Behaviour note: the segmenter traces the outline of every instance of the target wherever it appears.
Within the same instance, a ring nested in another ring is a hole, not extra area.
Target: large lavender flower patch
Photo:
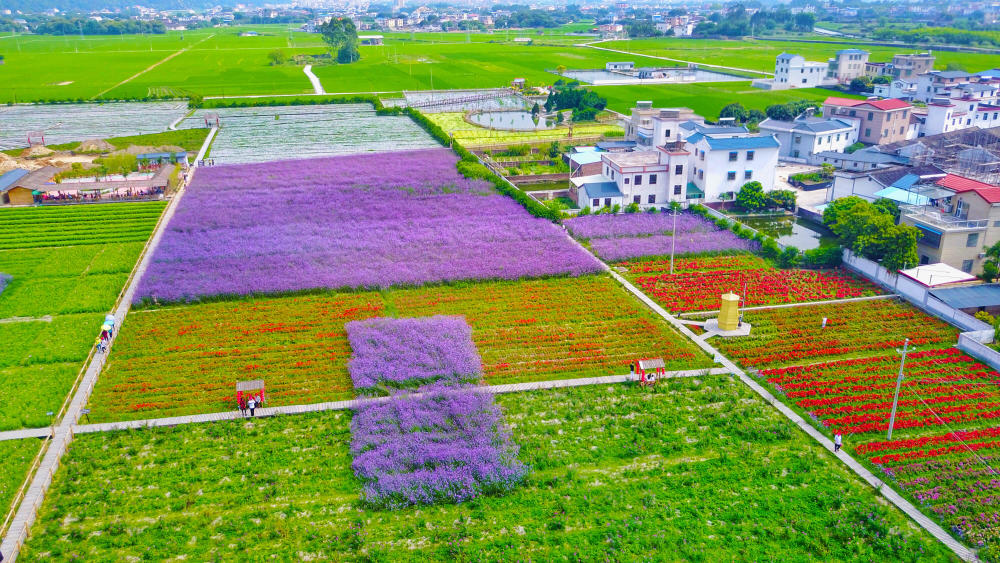
[[[647,237],[613,238],[591,239],[590,245],[600,258],[612,262],[635,258],[670,254],[672,237],[668,235],[656,235]],[[709,232],[679,233],[676,240],[675,255],[732,251],[753,251],[759,249],[759,243],[751,240],[741,239],[728,230]]]
[[[420,394],[398,396],[383,402],[369,402],[356,409],[351,425],[352,437],[353,470],[364,482],[361,495],[363,501],[379,508],[399,508],[415,504],[428,504],[436,502],[462,502],[481,494],[503,492],[517,486],[528,470],[517,458],[518,449],[503,429],[500,411],[493,404],[491,394],[469,388],[449,388],[445,386],[432,386]]]
[[[199,170],[172,219],[137,292],[136,301],[151,297],[165,302],[213,295],[285,292],[316,288],[378,288],[465,279],[512,279],[553,275],[577,275],[599,271],[599,263],[570,242],[555,224],[532,217],[512,199],[495,194],[485,182],[462,179],[455,169],[456,156],[443,149],[245,165],[210,167]]]
[[[608,261],[617,261],[634,258],[669,254],[673,242],[675,254],[696,254],[710,252],[737,251],[751,251],[760,248],[758,243],[740,238],[728,230],[721,230],[711,221],[697,214],[685,212],[676,217],[676,241],[673,241],[674,217],[670,213],[656,214],[641,213],[629,214],[584,216],[566,221],[567,230],[576,238],[589,239],[591,249],[601,258]]]
[[[381,382],[397,385],[409,383],[427,384],[437,381],[445,383],[478,382],[482,375],[481,360],[472,339],[471,329],[462,316],[434,316],[433,317],[397,319],[391,318],[379,318],[349,322],[345,326],[353,354],[348,367],[354,386],[359,389],[370,388]]]
[[[481,375],[481,360],[471,337],[471,329],[461,316],[436,316],[404,319],[382,318],[348,323],[347,329],[353,355],[348,367],[356,388],[369,388],[379,382],[418,383],[416,388],[400,390],[384,401],[363,402],[356,408],[352,423],[353,470],[363,482],[362,500],[376,507],[393,508],[438,502],[462,502],[480,494],[507,491],[521,481],[528,470],[517,458],[518,450],[504,428],[500,411],[493,403],[491,394],[463,382],[478,381]]]

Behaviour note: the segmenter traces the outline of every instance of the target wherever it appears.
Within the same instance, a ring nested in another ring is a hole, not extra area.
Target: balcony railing
[[[988,227],[989,220],[969,220],[942,213],[938,208],[931,206],[902,205],[901,208],[902,215],[910,217],[913,221],[918,221],[949,230],[981,229]]]

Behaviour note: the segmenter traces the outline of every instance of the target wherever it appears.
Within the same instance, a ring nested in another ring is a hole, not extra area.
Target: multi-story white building
[[[873,84],[873,91],[874,95],[883,98],[892,98],[912,101],[916,95],[916,82],[910,82],[900,79],[898,80],[893,80],[888,84]]]
[[[783,53],[777,57],[772,89],[803,88],[809,88],[819,86],[827,75],[828,63],[807,61],[800,55]]]
[[[814,118],[803,118],[792,121],[784,121],[768,119],[759,124],[761,133],[774,135],[780,144],[779,159],[783,159],[812,164],[820,164],[824,160],[817,154],[827,152],[842,152],[847,147],[857,142],[858,132],[855,122],[833,118],[826,119]]]
[[[624,140],[635,142],[638,150],[648,150],[676,140],[684,140],[689,136],[698,132],[717,136],[745,136],[750,134],[746,126],[736,126],[721,119],[719,125],[706,125],[704,118],[688,108],[653,108],[651,101],[639,101],[631,111],[630,117],[622,123],[625,133]]]
[[[853,79],[864,75],[866,71],[866,63],[868,62],[869,52],[858,49],[844,49],[837,52],[834,58],[829,59],[827,64],[829,77],[836,80],[839,83],[848,83]]]
[[[690,198],[687,192],[689,153],[682,142],[673,142],[654,150],[601,154],[601,173],[590,176],[573,178],[571,191],[576,190],[576,198],[580,208],[597,208],[619,206],[624,207],[633,203],[645,208],[665,206],[672,201],[684,201]]]
[[[728,199],[745,184],[752,181],[759,181],[766,191],[773,189],[780,145],[779,141],[772,135],[745,137],[727,137],[721,138],[697,133],[686,140],[691,162],[689,180],[703,195],[705,201],[712,202]]]

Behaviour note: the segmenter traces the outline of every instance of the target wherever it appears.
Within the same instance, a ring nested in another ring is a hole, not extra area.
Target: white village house
[[[790,121],[767,119],[759,124],[761,133],[774,135],[780,143],[779,158],[809,164],[822,164],[821,153],[830,152],[840,153],[856,142],[858,136],[856,123],[836,118],[820,118],[803,117]]]

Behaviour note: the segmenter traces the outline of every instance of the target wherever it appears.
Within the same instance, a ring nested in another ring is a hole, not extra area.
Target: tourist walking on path
[[[250,412],[250,416],[253,417],[254,416],[254,412],[256,405],[256,399],[252,396],[248,402],[248,407]]]
[[[835,435],[834,446],[835,444],[835,452],[839,451],[842,447],[842,437],[841,433],[837,432]]]

